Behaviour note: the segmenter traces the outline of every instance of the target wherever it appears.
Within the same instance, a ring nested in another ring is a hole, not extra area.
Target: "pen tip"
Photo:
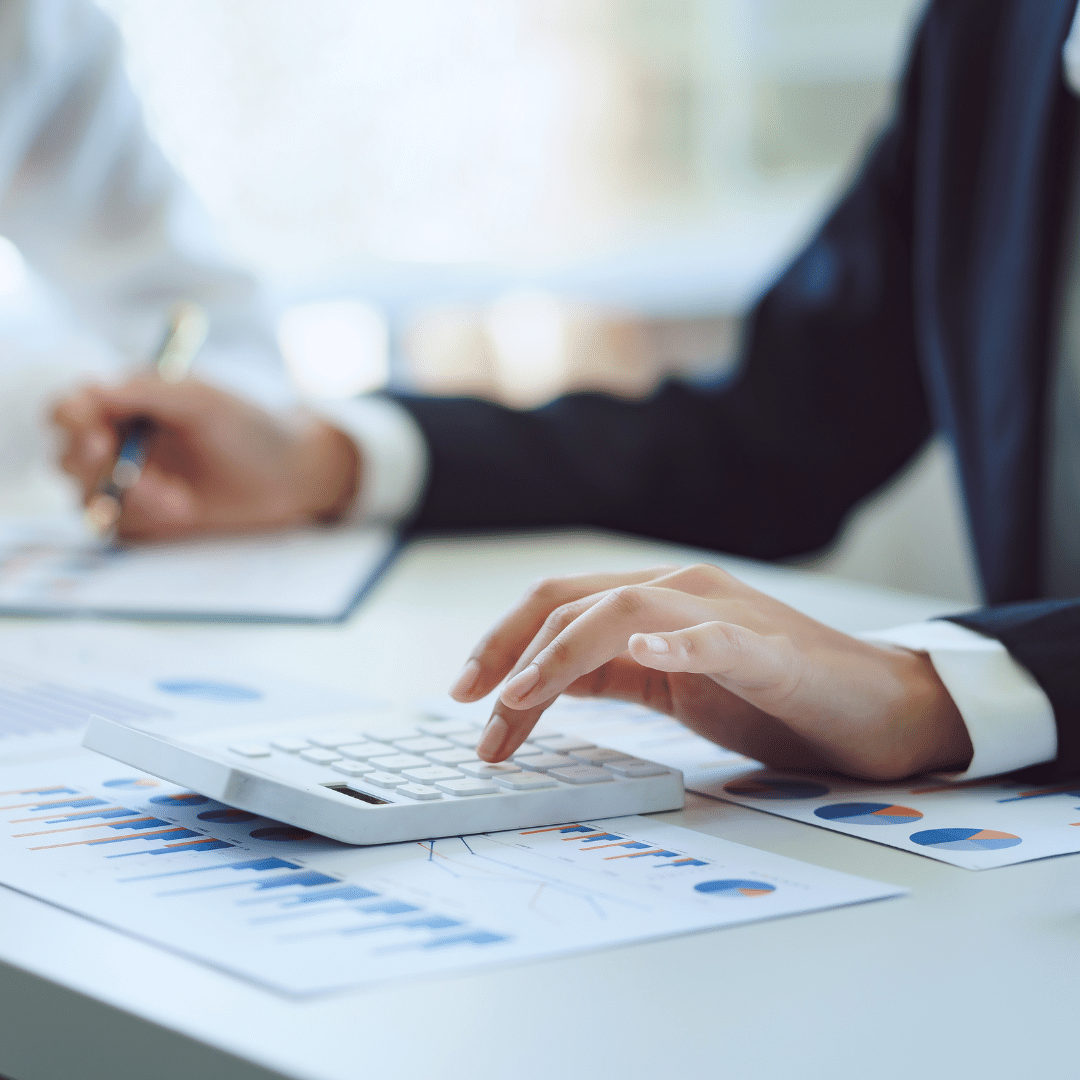
[[[86,506],[84,517],[88,528],[97,536],[104,537],[110,534],[118,522],[122,508],[119,500],[109,494],[99,493],[91,497]]]

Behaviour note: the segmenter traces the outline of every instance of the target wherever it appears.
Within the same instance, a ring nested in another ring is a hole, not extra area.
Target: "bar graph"
[[[198,836],[195,832],[179,827],[168,825],[167,827],[140,834],[73,840],[53,844],[33,846],[29,850],[33,851],[82,846],[95,846],[108,845],[130,841],[175,840]]]
[[[305,995],[508,960],[520,960],[733,923],[852,900],[851,881],[785,891],[777,882],[832,873],[754,851],[752,867],[736,845],[641,819],[608,820],[371,848],[352,848],[156,780],[116,775],[112,763],[94,760],[67,777],[35,775],[31,766],[0,770],[0,881],[283,993]],[[767,860],[780,861],[776,882],[762,876]],[[862,882],[862,896],[884,896],[883,887]],[[723,850],[723,870],[708,851]],[[753,897],[754,904],[720,902]]]

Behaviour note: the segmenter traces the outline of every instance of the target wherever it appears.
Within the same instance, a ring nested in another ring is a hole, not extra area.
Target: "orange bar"
[[[585,851],[594,850],[616,846],[624,846],[629,843],[635,843],[639,842],[631,839],[625,839],[621,841],[604,844],[599,844],[587,849],[583,848],[578,850]]]
[[[172,826],[166,829],[139,833],[134,833],[128,838],[148,838],[154,836],[165,835],[171,832],[174,832],[185,827],[179,826]],[[90,839],[54,845],[48,845],[31,848],[26,850],[42,850],[53,848],[91,844],[101,842],[97,839]]]
[[[604,861],[609,861],[614,859],[637,856],[641,856],[653,854],[657,854],[666,849],[657,848],[651,850],[637,851],[620,855],[605,857]]]
[[[117,824],[128,825],[143,821],[155,820],[150,816],[132,818],[121,822],[106,821],[106,822],[35,832],[23,834],[13,834],[13,838],[20,838],[30,836],[51,835],[57,833],[87,829],[109,827],[113,827]]]

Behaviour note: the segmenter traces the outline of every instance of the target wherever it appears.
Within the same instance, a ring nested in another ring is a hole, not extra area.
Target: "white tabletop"
[[[284,1076],[316,1079],[511,1076],[516,1080],[550,1080],[554,1075],[638,1078],[699,1074],[787,1078],[1009,1077],[1070,1072],[1080,885],[1080,859],[1071,856],[977,873],[740,807],[690,795],[683,811],[658,816],[673,823],[778,853],[912,888],[907,898],[472,974],[405,982],[303,1002],[282,997],[0,887],[0,1073],[14,1080],[106,1080]],[[213,643],[237,658],[270,662],[298,677],[399,701],[446,689],[473,640],[539,575],[693,560],[694,553],[621,537],[566,535],[422,542],[408,549],[350,622],[329,628],[148,626],[147,633]],[[872,629],[945,613],[954,605],[758,564],[711,557],[753,584],[844,630]]]

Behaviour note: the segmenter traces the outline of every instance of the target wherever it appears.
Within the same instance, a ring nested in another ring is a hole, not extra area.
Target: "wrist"
[[[894,654],[898,674],[904,687],[903,701],[898,710],[896,730],[897,751],[905,762],[905,775],[966,767],[973,754],[973,747],[963,717],[938,674],[928,654],[896,646],[884,646]]]
[[[298,451],[298,491],[299,517],[303,522],[329,524],[341,520],[349,511],[358,493],[360,470],[359,452],[350,439],[337,429],[323,422],[317,422],[300,436]]]

